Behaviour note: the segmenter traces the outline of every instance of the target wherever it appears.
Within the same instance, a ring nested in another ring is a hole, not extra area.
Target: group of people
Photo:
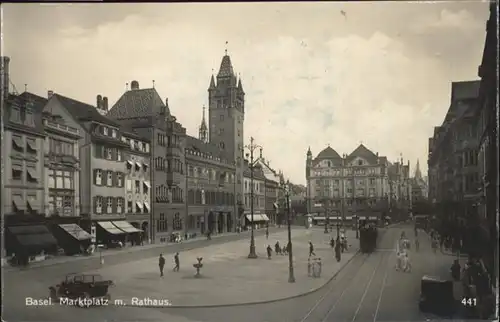
[[[164,254],[160,254],[159,259],[159,265],[160,277],[163,277],[164,275],[164,269],[166,260],[165,259],[163,255]],[[176,252],[174,256],[174,266],[173,270],[174,272],[178,272],[180,268],[180,265],[179,252]]]
[[[411,247],[411,243],[410,243],[409,239],[407,239],[404,231],[403,231],[397,246],[396,255],[396,271],[409,272],[411,272],[412,267],[408,251]]]

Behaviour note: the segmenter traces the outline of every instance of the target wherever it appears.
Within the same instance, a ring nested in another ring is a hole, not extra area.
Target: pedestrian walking
[[[266,249],[268,258],[270,261],[272,253],[272,249],[270,245],[268,245]]]
[[[330,246],[332,249],[333,250],[335,246],[335,241],[333,237],[330,239]]]
[[[314,251],[314,247],[311,241],[309,241],[309,257],[313,256],[317,256],[316,255]]]
[[[266,234],[265,232],[266,236],[266,239],[270,238],[269,237],[269,229],[270,228],[266,227]]]
[[[419,241],[418,237],[415,241],[415,249],[418,253],[419,249]]]
[[[178,272],[180,268],[180,265],[179,254],[177,251],[176,254],[174,256],[174,263],[175,265],[173,270],[174,272]]]
[[[164,276],[163,272],[165,264],[165,257],[164,259],[163,254],[160,254],[159,259],[159,263],[160,277],[163,277]]]

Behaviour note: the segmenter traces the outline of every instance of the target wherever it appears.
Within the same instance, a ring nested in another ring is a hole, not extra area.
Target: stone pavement
[[[323,229],[313,228],[308,230],[304,228],[293,228],[292,235],[296,283],[288,283],[288,256],[273,255],[271,260],[267,259],[266,248],[269,243],[274,250],[274,245],[278,240],[282,246],[287,242],[287,231],[272,233],[267,241],[265,236],[256,236],[257,259],[248,259],[249,247],[249,240],[241,240],[205,248],[191,250],[180,253],[181,272],[173,272],[173,256],[166,257],[165,277],[159,277],[158,258],[152,258],[123,264],[118,267],[105,267],[91,272],[101,274],[104,278],[113,280],[116,285],[110,291],[112,298],[123,300],[126,305],[156,307],[155,303],[133,303],[132,298],[157,300],[166,299],[171,306],[188,307],[219,306],[245,304],[260,302],[269,302],[301,295],[314,291],[326,284],[357,252],[359,244],[353,231],[346,232],[350,248],[347,253],[343,254],[341,262],[337,264],[332,250],[329,245],[330,234],[324,234]],[[320,278],[308,277],[307,268],[309,239],[315,246],[316,255],[322,259],[322,274]],[[201,270],[202,278],[194,278],[195,271],[193,267],[197,257],[203,257],[204,266]],[[335,230],[331,235],[336,236]]]

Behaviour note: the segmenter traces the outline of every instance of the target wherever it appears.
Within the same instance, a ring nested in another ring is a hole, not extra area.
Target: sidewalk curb
[[[332,281],[333,281],[338,274],[356,257],[362,252],[358,249],[349,260],[348,260],[342,265],[338,271],[333,274],[325,283],[317,287],[305,292],[294,295],[270,300],[262,301],[247,302],[237,303],[221,304],[211,305],[178,305],[160,306],[148,305],[146,306],[127,304],[121,306],[127,307],[148,308],[207,308],[235,307],[236,306],[247,306],[263,304],[279,302],[288,300],[298,298],[309,295],[318,291],[322,289]]]
[[[23,272],[56,266],[60,265],[64,265],[70,263],[75,263],[79,262],[88,261],[95,259],[99,260],[99,256],[97,255],[95,256],[82,256],[75,258],[69,257],[68,260],[55,262],[45,263],[41,265],[31,266],[25,267],[9,266],[11,265],[4,266],[0,269],[5,273],[18,272]],[[120,255],[136,253],[153,249],[169,248],[183,243],[167,243],[163,244],[155,244],[151,247],[142,249],[132,249],[101,254],[103,258],[111,257]],[[219,238],[227,236],[232,236],[230,237],[241,235],[238,233],[231,233],[227,235],[222,234],[211,237],[216,240]],[[201,238],[198,240],[191,240],[187,242],[184,242],[184,244],[189,244],[206,240],[205,238]],[[190,247],[185,250],[190,250],[198,248],[208,247],[211,244],[205,244],[201,246]],[[283,228],[278,228],[272,233],[280,232]],[[259,230],[257,232],[263,233],[263,231]]]

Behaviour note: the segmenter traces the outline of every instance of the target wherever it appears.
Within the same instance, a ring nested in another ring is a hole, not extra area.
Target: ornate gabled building
[[[257,225],[267,225],[270,219],[265,212],[266,210],[266,177],[263,170],[263,165],[258,162],[252,167],[248,161],[249,160],[244,160],[245,167],[244,174],[244,217],[240,218],[240,224],[243,226],[249,226],[252,222],[252,209],[253,211],[253,222]]]
[[[168,99],[162,100],[155,88],[139,88],[139,82],[134,80],[131,84],[130,90],[126,91],[113,106],[106,115],[122,126],[132,130],[142,138],[146,138],[151,144],[149,155],[151,160],[149,169],[151,180],[151,200],[152,204],[150,216],[150,228],[149,235],[152,242],[166,242],[171,234],[175,232],[184,234],[186,215],[185,158],[186,130],[171,113],[168,104]]]
[[[307,182],[306,193],[306,201],[308,212],[317,217],[328,217],[334,220],[341,216],[348,221],[355,215],[360,217],[373,216],[381,216],[387,209],[387,197],[389,192],[388,163],[386,157],[382,157],[366,148],[362,143],[352,153],[340,156],[334,149],[328,146],[313,159],[311,149],[307,150],[306,169],[306,178]]]
[[[411,197],[412,203],[419,201],[427,200],[428,192],[427,182],[426,181],[423,177],[420,168],[419,160],[417,160],[415,172],[413,178],[411,178]]]
[[[138,81],[132,81],[130,90],[127,90],[105,115],[122,125],[132,129],[141,136],[151,140],[151,156],[152,200],[153,204],[151,217],[152,221],[151,235],[153,240],[165,241],[172,232],[190,235],[197,233],[233,231],[236,227],[237,197],[242,195],[243,170],[242,155],[243,144],[244,94],[241,81],[236,79],[229,56],[226,54],[223,58],[216,80],[212,74],[208,90],[209,96],[209,109],[208,126],[205,117],[205,107],[197,138],[187,135],[186,130],[171,113],[167,99],[164,103],[154,88],[140,89]]]

